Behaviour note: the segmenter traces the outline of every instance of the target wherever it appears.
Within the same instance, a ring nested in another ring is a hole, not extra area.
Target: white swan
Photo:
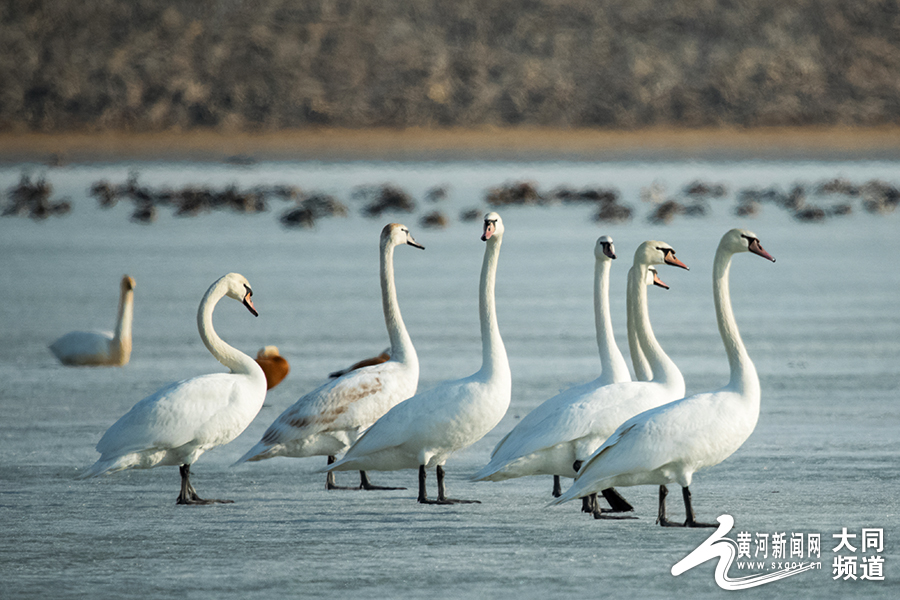
[[[180,465],[181,488],[177,504],[205,504],[230,501],[206,500],[199,497],[189,481],[190,467],[205,451],[231,441],[245,429],[259,412],[266,395],[266,379],[261,367],[250,357],[224,342],[215,332],[212,322],[212,313],[218,301],[225,296],[241,301],[254,316],[258,314],[251,300],[252,290],[245,277],[231,272],[213,283],[201,301],[197,317],[200,336],[207,348],[217,360],[230,369],[230,373],[217,373],[200,376],[170,384],[142,400],[107,430],[95,448],[102,456],[80,477],[85,478],[132,468],[143,469],[159,466]]]
[[[685,390],[683,376],[659,345],[652,331],[647,310],[646,285],[659,279],[650,276],[651,264],[667,264],[687,268],[675,255],[674,248],[663,242],[649,241],[641,244],[635,253],[633,266],[629,273],[628,298],[634,308],[637,339],[644,343],[655,376],[648,381],[631,382],[630,378],[612,383],[604,383],[603,378],[569,389],[546,401],[526,416],[497,446],[488,465],[475,475],[474,479],[496,481],[528,475],[549,474],[574,478],[581,462],[586,460],[623,421],[647,409],[655,407],[683,396]],[[598,326],[598,337],[603,346],[616,348],[606,308]],[[631,506],[613,491],[604,489],[604,495],[617,513],[631,510]],[[600,514],[593,497],[584,507],[585,511]],[[606,328],[604,335],[599,335],[600,327]],[[608,297],[602,303],[608,306]]]
[[[509,406],[511,390],[511,376],[506,353],[497,324],[494,289],[499,254],[504,228],[500,215],[492,212],[485,216],[483,240],[487,242],[481,275],[479,305],[482,345],[482,367],[477,373],[463,379],[446,381],[399,404],[380,419],[348,449],[344,457],[325,470],[393,470],[418,468],[418,502],[433,504],[472,502],[446,498],[443,466],[451,454],[478,441],[499,423]],[[426,469],[436,467],[439,497],[435,500],[428,499],[425,486]]]
[[[290,368],[288,361],[279,354],[278,346],[270,345],[259,350],[257,354],[256,361],[264,371],[267,382],[267,390],[275,387],[288,375]]]
[[[135,280],[126,274],[121,280],[119,301],[116,324],[114,332],[91,332],[77,331],[66,334],[51,344],[49,348],[62,364],[73,366],[123,366],[129,362],[132,346],[132,329]]]
[[[562,395],[587,394],[601,386],[624,381],[631,381],[627,365],[615,342],[609,307],[609,275],[612,262],[616,257],[613,239],[609,236],[604,235],[599,237],[594,247],[595,266],[594,272],[593,300],[596,335],[601,366],[601,375],[594,381],[568,389],[547,402],[551,402]],[[505,467],[511,457],[505,456],[507,443],[513,447],[518,446],[517,438],[538,425],[543,418],[542,405],[528,414],[508,433],[500,440],[491,453],[491,462],[473,476],[473,480],[494,480],[488,476]],[[558,497],[561,493],[560,476],[553,474],[553,496]]]
[[[557,504],[593,493],[611,486],[660,485],[658,521],[663,526],[680,525],[667,521],[665,507],[666,485],[675,482],[682,486],[686,515],[684,526],[718,526],[696,522],[689,488],[693,473],[700,469],[718,464],[738,449],[754,430],[759,414],[760,388],[757,373],[741,339],[731,306],[728,277],[733,254],[750,251],[774,262],[774,258],[762,248],[756,235],[746,230],[734,229],[723,235],[716,253],[713,270],[714,299],[718,326],[730,365],[731,377],[728,385],[717,391],[694,395],[642,413],[624,422],[583,466],[571,488],[553,503]]]
[[[278,456],[294,457],[327,456],[329,465],[334,462],[334,457],[352,444],[362,432],[394,406],[413,395],[418,385],[419,366],[416,353],[401,316],[395,286],[393,260],[394,248],[400,244],[421,248],[404,225],[390,223],[382,230],[380,238],[380,270],[383,310],[391,344],[391,360],[351,371],[306,394],[281,414],[266,430],[261,440],[236,462],[257,461]],[[360,489],[394,489],[371,485],[363,469],[360,473]],[[338,489],[330,472],[325,481],[327,489]]]

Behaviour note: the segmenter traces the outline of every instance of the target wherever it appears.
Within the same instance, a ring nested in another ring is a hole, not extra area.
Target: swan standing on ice
[[[571,388],[546,401],[526,416],[497,446],[488,465],[475,475],[473,479],[496,481],[528,475],[549,474],[574,478],[579,468],[620,424],[634,415],[683,396],[685,389],[682,374],[661,348],[651,328],[647,309],[646,288],[649,283],[662,283],[655,275],[651,276],[651,265],[667,264],[687,269],[686,265],[676,258],[674,249],[664,242],[646,241],[635,252],[633,266],[629,272],[628,299],[633,306],[636,340],[643,344],[654,375],[649,381],[631,381],[623,359],[614,341],[608,306],[608,275],[611,259],[598,252],[598,281],[596,299],[598,340],[603,365],[621,362],[620,367],[592,382]],[[634,509],[612,489],[600,489],[615,512],[627,512]],[[601,512],[593,495],[584,505],[584,510],[599,517]]]
[[[62,364],[72,366],[123,366],[129,362],[132,346],[132,332],[133,308],[135,280],[127,275],[122,278],[120,286],[120,295],[115,332],[93,332],[75,331],[62,336],[50,345],[50,349]]]
[[[760,389],[757,373],[740,336],[731,305],[729,286],[731,259],[734,254],[748,251],[774,262],[774,258],[762,248],[756,235],[746,230],[734,229],[725,234],[721,240],[714,259],[713,276],[714,299],[718,326],[729,362],[731,375],[728,385],[717,391],[697,394],[642,413],[624,422],[583,466],[571,488],[553,503],[557,504],[613,486],[660,485],[658,523],[663,526],[682,526],[667,520],[665,507],[666,485],[673,482],[681,485],[686,514],[685,527],[715,527],[719,525],[696,522],[689,488],[693,473],[700,469],[718,464],[738,449],[754,430],[759,415]]]
[[[273,345],[269,345],[259,350],[257,354],[256,361],[263,370],[267,381],[267,390],[274,388],[286,377],[290,370],[287,360],[280,355],[277,347]]]
[[[254,316],[258,314],[251,300],[252,290],[247,280],[241,274],[229,273],[213,283],[201,301],[197,317],[200,336],[207,348],[218,361],[230,369],[230,373],[216,373],[196,377],[171,384],[142,400],[107,430],[95,448],[102,455],[80,478],[86,478],[133,468],[144,469],[159,466],[180,465],[181,489],[177,504],[230,503],[225,500],[206,500],[199,497],[190,482],[190,467],[205,451],[233,440],[246,428],[259,412],[266,395],[266,377],[255,360],[224,342],[213,329],[212,314],[218,301],[225,296],[242,302]]]
[[[234,464],[279,456],[300,457],[327,455],[329,465],[334,462],[335,456],[351,445],[362,432],[394,406],[413,395],[418,385],[419,366],[416,353],[400,313],[394,278],[393,257],[395,246],[408,245],[422,249],[404,225],[388,224],[382,231],[380,239],[380,269],[383,311],[391,343],[391,360],[351,371],[308,393],[283,412],[267,429],[259,442]],[[371,485],[364,469],[360,469],[360,487],[355,489],[379,490],[398,489]],[[334,483],[334,475],[329,473],[326,478],[326,489],[341,489]]]
[[[349,448],[342,459],[328,467],[327,471],[360,469],[389,471],[418,468],[418,502],[430,504],[468,503],[477,501],[457,500],[446,497],[443,466],[451,454],[478,441],[499,423],[509,406],[511,391],[511,377],[509,365],[497,322],[494,292],[497,266],[504,228],[500,215],[492,212],[485,216],[482,240],[487,242],[481,274],[479,303],[483,364],[478,372],[466,378],[444,382],[401,403],[382,417]],[[427,498],[426,491],[426,469],[436,467],[438,494],[437,500]]]

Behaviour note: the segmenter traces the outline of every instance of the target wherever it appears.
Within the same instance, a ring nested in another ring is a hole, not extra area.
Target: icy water
[[[73,213],[37,223],[24,218],[0,218],[0,415],[0,597],[241,599],[251,597],[473,598],[718,597],[728,594],[715,584],[713,560],[675,577],[670,569],[713,532],[655,527],[657,489],[643,486],[620,490],[636,507],[636,521],[594,521],[572,504],[549,508],[551,478],[526,478],[495,484],[468,481],[516,420],[562,388],[595,378],[599,371],[592,311],[593,246],[599,234],[613,235],[620,258],[613,266],[613,315],[620,346],[625,354],[624,278],[636,246],[647,238],[668,241],[692,270],[660,270],[671,290],[649,289],[651,315],[658,338],[684,374],[689,394],[719,387],[728,380],[728,367],[714,320],[710,264],[720,236],[735,225],[753,229],[777,263],[746,254],[735,257],[730,279],[736,316],[764,390],[759,421],[753,436],[728,461],[696,475],[691,487],[700,520],[731,514],[736,523],[728,538],[748,533],[753,560],[773,561],[776,534],[820,535],[821,552],[811,557],[805,544],[799,556],[822,567],[740,593],[748,597],[897,597],[900,568],[900,469],[898,465],[900,373],[900,271],[894,263],[900,214],[870,215],[854,200],[854,214],[817,224],[800,223],[770,204],[755,218],[736,218],[733,213],[737,189],[810,183],[838,175],[859,183],[877,178],[899,184],[900,162],[832,162],[476,163],[266,163],[245,167],[217,164],[94,164],[50,169],[30,164],[0,168],[0,190],[16,185],[23,171],[48,177],[56,198],[69,197]],[[513,373],[513,399],[506,417],[494,431],[447,462],[449,494],[482,504],[442,507],[415,503],[415,472],[371,473],[374,482],[410,488],[391,492],[324,491],[323,458],[278,459],[231,468],[281,411],[324,380],[328,372],[380,351],[387,343],[378,289],[378,234],[387,221],[405,222],[426,249],[398,248],[395,259],[400,305],[421,362],[420,389],[476,371],[481,363],[476,291],[482,255],[481,224],[455,218],[466,207],[486,211],[485,189],[525,178],[548,190],[558,186],[616,186],[638,215],[627,224],[597,226],[585,205],[500,208],[506,226],[497,284],[499,322]],[[259,319],[231,301],[219,304],[214,325],[226,340],[250,354],[274,343],[293,365],[287,380],[271,392],[256,421],[234,442],[206,453],[193,467],[195,486],[203,496],[231,498],[234,505],[177,507],[178,475],[174,468],[133,471],[83,482],[74,478],[97,458],[94,447],[103,432],[136,402],[169,381],[223,369],[202,346],[196,330],[196,306],[209,284],[231,270],[251,280]],[[165,211],[153,225],[132,224],[126,204],[102,211],[86,191],[94,180],[124,182],[131,170],[153,186],[287,184],[332,193],[352,208],[350,217],[323,220],[312,230],[285,230],[276,217],[287,206],[273,202],[268,212],[251,215],[218,213],[178,219]],[[132,361],[122,369],[68,368],[58,365],[46,346],[68,330],[112,328],[120,278],[126,272],[137,280]],[[728,198],[709,201],[710,215],[650,226],[639,191],[656,180],[673,195],[696,177],[729,185]],[[420,201],[417,213],[365,219],[350,194],[356,185],[399,184]],[[435,207],[454,219],[446,230],[424,229],[417,220]],[[872,556],[882,557],[884,581],[860,580]],[[862,529],[883,530],[883,549],[863,548]],[[833,576],[835,557],[855,563],[857,579]],[[432,206],[422,199],[427,189],[447,184],[448,198]],[[670,515],[683,515],[678,486],[671,486]],[[845,527],[856,550],[834,550]],[[740,570],[735,563],[728,574],[735,578],[765,571]]]

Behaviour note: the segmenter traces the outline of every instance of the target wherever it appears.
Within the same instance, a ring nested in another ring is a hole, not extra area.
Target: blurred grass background
[[[495,127],[626,130],[654,127],[721,128],[834,126],[875,127],[900,125],[900,3],[896,0],[669,0],[462,0],[254,0],[3,0],[0,4],[0,133],[131,132],[272,132],[313,128],[466,128]]]

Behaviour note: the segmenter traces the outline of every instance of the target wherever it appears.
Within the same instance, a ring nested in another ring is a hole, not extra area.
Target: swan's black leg
[[[595,493],[587,496],[582,497],[582,506],[581,511],[585,513],[592,514],[596,513],[600,510],[597,504],[597,497]]]
[[[664,485],[659,485],[659,502],[657,522],[660,525],[664,527],[680,527],[682,524],[672,522],[667,519],[666,512],[666,497],[668,493],[667,487]]]
[[[378,486],[371,484],[365,471],[360,470],[360,484],[359,489],[364,490],[404,490],[408,488],[402,487],[394,487]]]
[[[424,465],[420,465],[418,472],[418,492],[417,503],[429,503],[427,496],[426,487],[426,471]]]
[[[601,491],[602,494],[606,500],[610,505],[612,512],[633,512],[634,510],[633,506],[613,488],[608,488]]]
[[[181,486],[179,495],[175,504],[188,505],[201,505],[216,504],[220,503],[224,504],[233,503],[233,501],[229,500],[204,499],[199,497],[189,480],[190,476],[190,465],[180,465]]]
[[[717,528],[718,524],[705,523],[697,522],[696,520],[694,511],[692,507],[691,497],[691,493],[688,487],[686,486],[682,488],[683,499],[685,506],[686,516],[686,520],[684,524],[685,527],[704,527]]]
[[[424,466],[420,465],[419,470],[419,489],[418,502],[429,504],[459,504],[480,503],[480,501],[474,500],[464,500],[448,498],[446,497],[444,480],[445,474],[442,466],[438,465],[436,470],[438,489],[438,498],[435,500],[429,500],[425,491],[425,470]]]
[[[593,510],[592,514],[595,519],[626,520],[636,519],[638,517],[622,515],[613,516],[609,513],[618,512],[626,512],[633,509],[623,498],[619,497],[629,508],[628,510],[617,510],[612,502],[609,503],[613,506],[612,510],[603,510],[600,506],[596,493],[591,495],[593,502]],[[609,502],[607,494],[608,490],[616,491],[611,488],[600,491]],[[618,496],[617,492],[615,495]]]
[[[554,474],[553,479],[553,485],[552,496],[556,498],[560,497],[562,493],[561,486],[560,476]]]
[[[362,488],[360,487],[355,487],[339,486],[336,484],[335,473],[331,471],[326,474],[326,490],[357,490]],[[330,465],[336,462],[336,457],[330,454],[327,458],[327,464]]]

